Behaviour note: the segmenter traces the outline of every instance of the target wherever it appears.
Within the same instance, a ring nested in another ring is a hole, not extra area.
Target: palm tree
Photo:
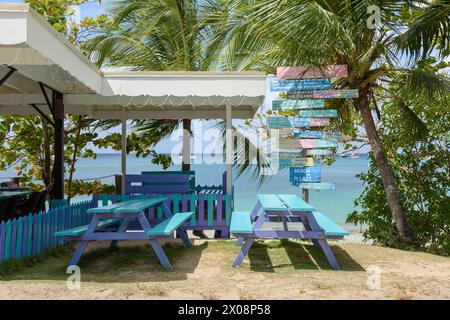
[[[436,43],[440,43],[442,52],[448,51],[448,15],[444,16],[439,15],[439,9],[445,6],[448,12],[448,1],[393,1],[371,0],[258,0],[254,1],[232,1],[231,10],[219,12],[209,17],[216,29],[215,39],[233,38],[233,34],[246,30],[245,40],[240,44],[255,56],[246,67],[274,71],[273,66],[300,65],[318,66],[333,64],[347,64],[349,69],[349,76],[335,83],[336,88],[349,88],[359,90],[358,98],[335,103],[348,111],[355,110],[359,113],[379,171],[393,217],[394,225],[402,242],[415,243],[415,236],[409,224],[399,191],[372,114],[372,107],[376,108],[376,98],[388,94],[386,83],[395,81],[414,92],[430,95],[447,95],[450,87],[448,79],[426,71],[414,68],[415,56],[404,52],[421,53],[422,58],[428,56]],[[372,13],[367,8],[375,4],[380,10],[381,23],[373,26],[368,23]],[[407,13],[412,13],[413,19],[408,33],[403,33],[409,25],[404,21],[410,17]],[[425,29],[431,25],[435,28],[431,32]],[[428,20],[440,16],[438,22]],[[267,64],[273,67],[267,69]]]
[[[96,61],[99,66],[130,67],[135,70],[176,71],[205,71],[210,70],[231,71],[240,70],[245,55],[237,50],[223,47],[224,39],[217,41],[210,41],[212,29],[204,19],[210,14],[217,11],[222,5],[220,1],[175,0],[135,0],[131,1],[119,0],[110,9],[113,18],[110,24],[103,26],[97,35],[91,39],[87,47],[91,54],[91,58]],[[184,134],[192,135],[190,119],[170,120],[162,120],[147,119],[134,122],[134,131],[139,135],[145,135],[154,144],[173,133],[181,124]],[[258,147],[256,172],[267,164],[263,151]],[[238,175],[247,170],[254,159],[250,159],[246,163],[236,164]],[[183,144],[183,154],[190,155],[190,144]],[[183,159],[182,170],[190,170],[190,162]],[[246,138],[247,145],[252,143]],[[220,127],[225,126],[224,121]]]

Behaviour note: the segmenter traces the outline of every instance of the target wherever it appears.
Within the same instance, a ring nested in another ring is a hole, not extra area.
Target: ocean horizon
[[[310,204],[339,224],[345,226],[348,231],[356,232],[360,228],[353,225],[346,224],[346,218],[349,213],[355,210],[354,201],[361,193],[363,189],[362,182],[354,176],[368,169],[368,154],[358,154],[359,158],[343,158],[337,157],[335,162],[331,166],[320,164],[323,182],[332,182],[336,184],[336,191],[310,191]],[[267,179],[265,183],[259,186],[259,181],[251,178],[249,171],[234,180],[235,204],[235,210],[251,210],[255,204],[257,193],[288,193],[301,195],[301,189],[290,184],[289,179],[289,169],[284,169]],[[76,170],[73,176],[77,179],[94,179],[99,178],[103,183],[114,184],[114,174],[120,174],[121,166],[121,155],[117,153],[99,153],[96,159],[86,159],[82,158],[77,161]],[[226,164],[206,164],[202,162],[209,161],[198,154],[192,160],[191,169],[196,172],[196,183],[202,185],[222,185],[222,174],[226,169]],[[138,174],[144,171],[155,171],[162,170],[162,167],[151,163],[151,157],[145,158],[138,158],[133,154],[127,154],[127,173]],[[16,176],[16,172],[12,169],[0,173],[0,178]],[[167,170],[180,170],[182,165],[176,164],[172,166]],[[89,196],[77,196],[74,201],[86,200]]]

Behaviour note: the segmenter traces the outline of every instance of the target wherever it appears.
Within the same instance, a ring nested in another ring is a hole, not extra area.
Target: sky
[[[193,130],[191,153],[198,153],[213,142],[217,140],[211,137],[217,134],[201,135],[206,132],[206,133],[211,132],[212,127],[217,122],[194,120],[192,124]],[[81,5],[78,7],[80,19],[87,17],[94,17],[105,12],[108,5],[112,3],[115,0],[102,0],[100,6],[99,1],[93,0]],[[154,148],[157,152],[162,153],[181,152],[182,138],[181,133],[178,132],[169,138],[164,139]],[[274,93],[267,89],[267,98],[264,104],[259,111],[267,111],[271,106],[271,100],[279,95],[278,93]],[[95,152],[104,153],[116,153],[112,150],[98,149],[91,145]],[[15,0],[0,0],[0,2],[11,2],[20,3],[25,1]],[[238,126],[243,124],[243,122],[239,120],[232,122]],[[108,132],[120,132],[120,128],[114,128]],[[370,150],[366,147],[360,150],[359,152],[367,152]],[[250,137],[250,140],[255,144],[257,139]],[[131,120],[128,123],[128,131],[130,131]],[[99,135],[103,136],[108,133],[102,133]],[[219,150],[221,147],[215,147]]]

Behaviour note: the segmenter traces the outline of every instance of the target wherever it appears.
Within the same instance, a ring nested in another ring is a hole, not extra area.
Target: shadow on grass
[[[315,269],[332,270],[332,269],[326,257],[321,248],[316,247],[312,244],[303,243],[290,241],[284,238],[281,243],[290,259],[294,268],[297,269]],[[335,245],[329,245],[343,271],[365,271],[365,269],[357,262],[344,250],[340,247]]]
[[[141,282],[183,280],[187,278],[187,274],[192,273],[198,265],[202,253],[208,246],[208,242],[186,248],[178,240],[174,242],[168,242],[162,246],[174,269],[166,269],[161,266],[152,248],[148,245],[120,246],[114,249],[102,248],[97,248],[90,250],[83,255],[78,265],[81,270],[81,278],[90,281],[101,283],[112,283]],[[7,261],[0,266],[0,274],[3,281],[28,279],[41,280],[65,280],[70,276],[66,272],[67,265],[74,251],[75,246],[70,248],[64,247],[54,249],[38,256],[17,260]]]
[[[315,247],[311,244],[291,241],[287,239],[283,239],[279,241],[263,242],[255,241],[248,253],[251,271],[273,273],[280,268],[292,267],[297,270],[332,270],[322,250]],[[335,245],[329,245],[341,267],[341,270],[348,271],[365,271],[362,266],[349,256],[347,252],[340,247]],[[287,259],[290,263],[285,263]],[[269,257],[269,249],[271,253]],[[286,260],[286,253],[288,257]]]

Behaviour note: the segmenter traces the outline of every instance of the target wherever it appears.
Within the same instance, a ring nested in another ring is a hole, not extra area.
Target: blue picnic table
[[[339,269],[340,267],[335,257],[328,244],[327,239],[341,239],[349,233],[339,226],[323,214],[317,211],[316,209],[296,195],[288,194],[261,194],[257,196],[257,202],[252,212],[233,212],[231,220],[230,233],[238,237],[236,245],[243,245],[234,262],[232,267],[239,267],[253,243],[257,239],[281,239],[285,238],[304,239],[308,239],[312,241],[314,245],[322,250],[333,269]],[[283,230],[272,230],[262,229],[265,222],[278,222],[280,219],[283,225]],[[289,222],[300,222],[304,225],[304,230],[289,230]]]
[[[59,231],[54,234],[56,236],[62,236],[69,240],[76,240],[80,241],[77,248],[70,261],[69,266],[76,265],[87,247],[90,241],[98,241],[111,240],[111,247],[116,247],[119,240],[149,240],[151,246],[158,258],[162,266],[168,268],[172,267],[165,253],[157,239],[172,237],[175,231],[179,234],[185,246],[192,246],[185,230],[181,228],[186,221],[191,218],[194,212],[184,212],[173,214],[166,203],[167,197],[159,196],[158,197],[146,199],[136,199],[124,201],[101,207],[88,209],[88,213],[92,213],[93,217],[90,223],[87,225],[66,230]],[[165,217],[161,222],[152,227],[145,213],[146,209],[157,206],[161,207]],[[132,221],[137,221],[140,226],[140,230],[133,230],[133,232],[126,232],[129,226]]]

